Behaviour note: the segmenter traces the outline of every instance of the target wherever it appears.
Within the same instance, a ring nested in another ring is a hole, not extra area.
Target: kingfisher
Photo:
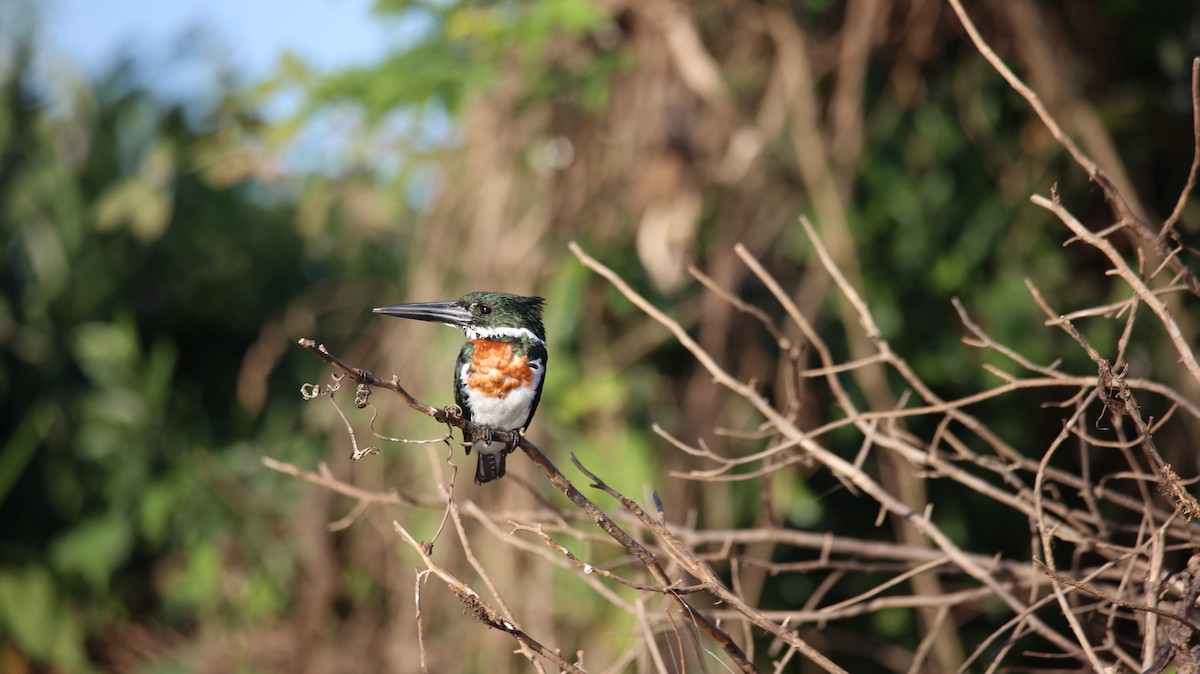
[[[505,458],[517,445],[491,441],[492,431],[514,432],[518,437],[529,426],[542,394],[548,356],[542,319],[543,298],[523,296],[500,292],[470,292],[456,301],[411,303],[375,308],[373,312],[391,316],[440,323],[460,329],[468,339],[459,353],[454,372],[455,399],[466,419],[487,429],[482,438],[468,439],[464,429],[464,442],[468,455],[474,447],[478,457],[475,482],[480,485],[505,476]]]

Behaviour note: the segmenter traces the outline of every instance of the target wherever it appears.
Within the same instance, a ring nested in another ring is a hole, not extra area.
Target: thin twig
[[[573,463],[592,480],[592,487],[602,490],[615,498],[653,533],[656,537],[670,552],[672,557],[683,565],[692,574],[709,585],[709,591],[758,626],[770,632],[796,648],[809,659],[829,672],[841,672],[845,671],[790,630],[786,630],[766,617],[763,612],[747,605],[742,598],[727,589],[707,565],[700,562],[664,524],[647,513],[639,504],[619,493],[582,465],[576,457],[572,456]],[[689,614],[694,619],[702,616]]]
[[[1128,609],[1150,613],[1173,620],[1184,626],[1200,637],[1200,625],[1195,624],[1185,617],[1153,606],[1132,602],[1113,596],[1083,582],[1063,576],[1050,568],[1040,560],[1034,558],[1034,562],[1048,576],[1059,583],[1071,586],[1093,596]]]
[[[1112,262],[1114,270],[1134,291],[1138,296],[1154,313],[1167,331],[1168,336],[1175,348],[1180,360],[1196,382],[1200,384],[1200,367],[1188,341],[1168,309],[1159,297],[1151,291],[1110,242],[1096,235],[1085,227],[1056,199],[1048,199],[1040,195],[1035,195],[1030,199],[1034,203],[1052,212],[1082,241],[1102,252]]]
[[[474,619],[494,629],[511,635],[522,644],[553,663],[564,671],[574,674],[586,674],[584,670],[564,660],[558,653],[547,648],[504,617],[463,582],[432,560],[426,545],[419,542],[397,521],[393,521],[393,526],[397,533],[418,553],[428,570],[441,579],[451,590]]]
[[[1174,227],[1180,218],[1197,180],[1197,174],[1200,169],[1200,57],[1193,58],[1191,87],[1192,93],[1194,155],[1185,184],[1181,191],[1176,204],[1170,215],[1164,222],[1158,236],[1162,241],[1171,236]]]
[[[796,441],[811,455],[837,475],[850,481],[889,511],[912,522],[957,564],[978,580],[992,589],[996,596],[1016,611],[1022,611],[1026,605],[984,570],[973,563],[958,546],[927,518],[913,511],[865,473],[835,453],[817,443],[774,408],[755,390],[734,378],[723,368],[677,323],[635,291],[616,273],[585,253],[573,242],[568,246],[580,261],[603,277],[636,306],[670,330],[680,344],[689,351],[712,376],[716,383],[727,388],[747,401],[786,436]],[[1071,644],[1064,636],[1032,615],[1029,622],[1036,627],[1039,634],[1065,651],[1073,650]],[[805,219],[801,218],[823,264],[829,269],[836,269],[820,241]],[[882,350],[888,349],[873,326],[866,329]],[[757,623],[776,633],[783,632],[771,621]],[[802,652],[811,658],[811,647],[804,643]],[[845,284],[845,279],[839,275],[835,279]],[[740,598],[731,597],[740,604]]]
[[[539,448],[521,434],[491,430],[494,440],[503,443],[516,443],[533,462],[546,473],[552,484],[588,515],[590,519],[643,563],[655,578],[665,587],[673,583],[650,551],[627,533],[576,488],[554,465]],[[324,361],[354,377],[358,384],[394,391],[412,408],[434,418],[438,421],[464,430],[469,435],[482,434],[486,428],[467,421],[457,405],[439,409],[417,400],[394,378],[390,381],[381,380],[368,372],[348,365],[311,339],[300,339],[299,344]],[[668,593],[683,612],[687,615],[707,634],[716,641],[742,671],[748,673],[757,671],[741,649],[726,632],[702,613],[696,610],[679,594]],[[834,665],[829,671],[844,671]]]
[[[1013,72],[986,42],[964,9],[960,0],[947,0],[974,44],[981,54],[1015,91],[1025,99],[1057,142],[1065,149],[1085,172],[1089,179],[1100,186],[1110,206],[1116,215],[1119,224],[1127,223],[1135,225],[1129,229],[1142,241],[1153,247],[1159,259],[1171,255],[1165,241],[1159,238],[1157,231],[1152,231],[1148,224],[1132,210],[1124,196],[1100,166],[1083,152],[1069,135],[1062,129],[1036,93]],[[1171,263],[1172,268],[1184,278],[1191,293],[1200,296],[1200,280],[1176,258]]]
[[[420,664],[422,674],[428,674],[427,658],[425,649],[423,624],[421,610],[421,587],[424,580],[431,571],[418,571],[415,575],[414,604],[414,609]]]
[[[319,464],[319,472],[306,471],[294,465],[263,455],[260,460],[265,467],[309,482],[367,503],[416,506],[440,508],[444,506],[443,500],[432,497],[417,496],[391,489],[387,492],[374,492],[341,482],[332,476],[323,462]]]

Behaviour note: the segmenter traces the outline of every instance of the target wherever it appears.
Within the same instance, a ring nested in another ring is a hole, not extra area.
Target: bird
[[[468,293],[455,301],[409,303],[375,308],[375,314],[439,323],[460,329],[467,339],[459,353],[454,372],[455,400],[467,420],[486,429],[482,436],[468,439],[464,428],[464,443],[468,455],[473,448],[478,453],[475,484],[480,485],[504,477],[506,456],[514,450],[522,433],[528,428],[541,399],[548,357],[542,314],[544,299],[501,292],[480,291]],[[491,440],[493,431],[513,432],[515,440],[508,444]]]

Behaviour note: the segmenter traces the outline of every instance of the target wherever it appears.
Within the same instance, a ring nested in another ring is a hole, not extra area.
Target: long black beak
[[[391,316],[439,323],[458,328],[468,327],[473,317],[469,311],[452,302],[423,302],[419,303],[402,304],[385,307],[375,308],[374,312]]]

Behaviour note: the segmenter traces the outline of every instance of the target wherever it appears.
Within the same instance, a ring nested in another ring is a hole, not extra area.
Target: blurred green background
[[[1095,368],[1061,335],[1044,329],[1022,281],[1030,276],[1063,312],[1120,298],[1096,253],[1061,246],[1066,231],[1027,199],[1054,186],[1091,227],[1109,225],[1103,198],[969,43],[947,6],[928,0],[646,3],[558,0],[487,2],[376,0],[370,19],[393,30],[375,55],[329,67],[285,50],[262,72],[245,73],[222,51],[221,30],[175,34],[177,67],[212,73],[203,86],[167,79],[157,54],[130,49],[78,68],[45,66],[46,34],[62,7],[8,0],[0,33],[0,672],[413,671],[412,556],[389,530],[393,518],[430,537],[442,514],[435,509],[376,507],[343,531],[328,531],[355,503],[262,467],[263,455],[311,469],[324,460],[339,480],[436,497],[432,466],[442,450],[376,443],[382,453],[351,464],[345,427],[326,401],[302,402],[300,384],[327,381],[328,370],[294,343],[312,336],[352,363],[401,380],[424,401],[446,405],[458,336],[443,328],[376,319],[370,308],[405,301],[450,299],[483,288],[546,296],[551,355],[546,393],[531,435],[566,471],[568,450],[632,498],[662,493],[670,519],[718,529],[750,525],[766,516],[802,528],[877,537],[874,507],[840,491],[826,474],[778,475],[764,507],[758,482],[698,486],[666,475],[695,465],[652,433],[649,425],[729,447],[713,426],[752,429],[759,419],[719,391],[668,335],[581,267],[565,248],[574,239],[682,322],[717,359],[744,380],[775,381],[780,361],[767,334],[690,279],[689,263],[780,319],[783,314],[731,253],[739,241],[757,255],[846,358],[845,316],[795,220],[808,213],[869,301],[888,340],[946,399],[995,383],[966,346],[949,298],[957,296],[996,338],[1040,363],[1061,357],[1081,375]],[[1039,90],[1071,134],[1131,192],[1150,221],[1172,210],[1192,158],[1189,60],[1200,52],[1200,12],[1194,2],[1144,4],[1127,0],[1045,3],[982,0],[969,6],[1001,54]],[[518,597],[527,582],[548,609],[524,620],[602,672],[633,639],[627,619],[562,570],[524,568],[506,544],[485,540],[498,579]],[[433,671],[526,671],[506,637],[485,631],[442,595],[425,620]],[[971,530],[982,503],[938,510],[963,547],[1028,557],[1023,523],[1010,532]],[[999,403],[985,408],[988,423],[1017,447],[1043,447],[1061,423]],[[910,615],[843,622],[826,637],[845,646],[864,635],[911,648],[921,638]],[[383,435],[436,438],[437,425],[377,396]],[[1196,474],[1195,427],[1180,423],[1159,444],[1183,476]],[[535,502],[503,482],[483,493],[461,478],[455,492],[491,508],[519,509]],[[816,581],[788,576],[763,590],[772,609],[801,606]],[[1152,344],[1130,355],[1139,375],[1177,382],[1173,360]],[[1121,325],[1097,321],[1086,326],[1096,347],[1111,351]],[[814,390],[802,414],[815,424],[837,415]],[[1195,243],[1200,212],[1190,204],[1178,229]],[[370,416],[342,404],[364,438]],[[315,44],[340,31],[337,22],[310,36]],[[863,654],[860,672],[883,666]]]

